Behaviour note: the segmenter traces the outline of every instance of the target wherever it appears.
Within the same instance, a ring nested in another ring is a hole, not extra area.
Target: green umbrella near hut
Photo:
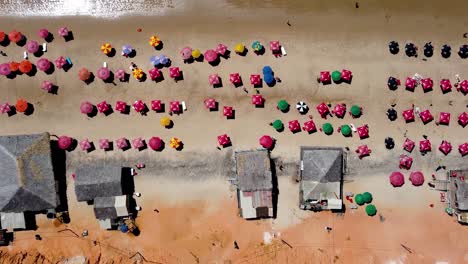
[[[284,125],[281,120],[275,120],[272,124],[273,128],[278,131],[282,130],[284,129]]]
[[[347,137],[350,136],[352,131],[349,125],[343,125],[341,128],[341,132],[343,136]]]
[[[365,203],[369,204],[371,203],[373,199],[372,194],[368,192],[364,192],[362,195],[363,199]]]
[[[362,194],[358,194],[355,196],[355,200],[356,204],[360,205],[361,206],[365,203],[364,198]]]
[[[351,109],[350,110],[352,116],[355,117],[359,117],[361,114],[361,107],[360,107],[357,105],[352,105]]]
[[[288,110],[289,106],[288,102],[285,100],[282,100],[278,101],[278,102],[277,106],[280,111],[284,111],[283,112]]]
[[[324,124],[323,124],[322,128],[323,132],[327,135],[331,135],[333,132],[333,127],[330,123],[326,123]]]
[[[372,216],[376,215],[377,211],[376,207],[374,205],[370,204],[366,206],[365,210],[368,216]]]
[[[341,80],[341,72],[339,71],[333,71],[331,75],[333,81],[336,82],[340,82]]]

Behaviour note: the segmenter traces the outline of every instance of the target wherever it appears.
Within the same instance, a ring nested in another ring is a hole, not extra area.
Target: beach
[[[43,56],[52,61],[61,56],[70,56],[74,66],[67,72],[57,69],[50,76],[39,70],[34,77],[18,76],[14,79],[0,78],[0,103],[23,98],[34,105],[34,114],[0,115],[0,135],[48,132],[81,140],[87,138],[97,145],[99,139],[162,137],[167,146],[162,152],[129,150],[83,152],[79,148],[67,153],[67,193],[71,224],[57,225],[45,219],[39,219],[37,231],[16,232],[16,240],[0,256],[5,263],[57,263],[73,256],[84,256],[92,263],[139,263],[144,259],[158,263],[434,263],[438,261],[452,263],[468,263],[467,229],[445,213],[437,191],[430,190],[427,186],[415,187],[408,182],[401,188],[392,188],[387,177],[397,169],[405,135],[417,142],[425,135],[433,142],[433,151],[423,156],[415,149],[411,155],[414,159],[412,170],[422,170],[428,182],[432,173],[441,179],[447,171],[434,171],[440,164],[450,169],[467,169],[467,157],[461,157],[456,148],[468,140],[466,129],[456,123],[457,114],[468,111],[468,98],[455,90],[443,95],[437,83],[443,78],[454,80],[456,74],[467,80],[466,62],[456,54],[459,46],[468,42],[463,36],[468,27],[468,21],[463,13],[468,3],[457,0],[427,4],[423,1],[363,1],[357,10],[353,1],[334,3],[327,1],[268,1],[259,4],[252,1],[201,2],[162,1],[159,14],[156,10],[113,17],[111,8],[87,0],[85,7],[97,13],[76,13],[82,16],[40,17],[0,17],[5,33],[17,28],[30,39],[38,40],[37,31],[41,28],[50,28],[56,36]],[[76,168],[91,163],[131,165],[142,162],[147,166],[134,177],[136,190],[143,195],[136,200],[142,209],[135,221],[142,231],[139,237],[101,230],[94,216],[92,206],[77,202],[71,176]],[[379,213],[386,220],[367,216],[362,208],[346,211],[344,215],[325,212],[316,213],[299,210],[298,201],[299,146],[330,146],[349,147],[343,192],[372,192]],[[278,217],[274,219],[247,221],[239,217],[235,192],[229,184],[228,178],[234,176],[233,152],[260,148],[258,140],[264,133],[277,139],[271,154],[277,168],[279,182]],[[150,69],[149,56],[164,54],[183,72],[184,79],[176,83],[171,79],[167,68],[162,69],[165,80],[156,84],[152,80],[106,83],[97,78],[89,86],[78,79],[78,70],[84,66],[95,72],[106,61],[113,72],[121,68],[127,70],[132,61],[146,72]],[[132,110],[128,116],[117,112],[90,118],[80,113],[80,102],[89,101],[95,104],[105,100],[113,106],[119,99],[130,104],[140,99],[149,105],[151,100],[160,99],[166,104],[166,113],[149,112],[145,117]],[[232,51],[237,42],[243,42],[250,50],[244,57],[233,54],[215,67],[203,62],[183,64],[179,51],[186,46],[206,50],[224,42]],[[286,130],[279,134],[268,124],[274,120],[306,122],[310,113],[318,127],[328,121],[336,128],[332,136],[319,132],[309,134],[304,131],[294,134]],[[361,105],[364,114],[358,119],[321,118],[314,107],[322,102]],[[250,97],[257,92],[249,82],[249,74],[261,74],[264,65],[269,65],[282,81],[273,87],[264,86],[258,90],[266,99],[264,108],[254,108]],[[452,120],[449,126],[436,126],[433,121],[425,125],[418,119],[406,125],[400,113],[414,105],[424,110],[429,108],[437,120],[440,111],[451,112]],[[393,92],[386,87],[389,75],[404,80],[417,73],[434,79],[434,91],[425,94],[419,86],[414,93],[405,90],[403,85]],[[348,69],[353,72],[352,83],[322,85],[315,81],[321,71]],[[430,40],[436,48],[434,57],[426,59],[405,57],[403,47],[408,40],[421,47]],[[268,49],[259,57],[251,51],[250,44],[256,40],[268,45],[270,40],[279,40],[289,53],[276,59]],[[170,116],[175,124],[170,130],[160,126],[159,119],[167,115],[168,103],[173,100],[186,101],[187,109],[183,114]],[[370,137],[362,140],[356,135],[347,139],[336,131],[337,126],[351,123],[357,126],[369,125]],[[1,63],[21,59],[24,48],[12,44],[0,48],[9,56],[0,58]],[[229,84],[229,74],[236,72],[242,76],[247,93]],[[98,50],[105,41],[117,48],[116,57],[108,58]],[[120,46],[131,44],[137,52],[135,59],[120,57]],[[226,133],[231,138],[232,147],[217,150],[217,136]],[[74,40],[66,42],[55,32],[62,25],[73,31]],[[446,157],[436,149],[442,140],[449,140],[455,148]],[[161,51],[155,51],[147,42],[154,33],[160,37],[164,45]],[[220,111],[207,111],[203,102],[209,96],[219,101]],[[268,245],[263,244],[263,232],[280,232],[281,238]],[[58,85],[57,95],[49,94],[40,88],[45,79]],[[354,150],[364,143],[372,149],[371,155],[360,160]],[[224,87],[214,88],[208,84],[208,75],[218,72]],[[294,108],[297,101],[305,101],[311,109],[307,115],[299,115]],[[168,147],[169,138],[179,137],[184,144],[183,150],[176,151]],[[280,99],[286,99],[293,108],[287,113],[278,112],[276,105]],[[452,57],[445,59],[440,56],[440,46],[447,43],[453,47]],[[227,120],[222,114],[222,106],[234,106],[236,119]],[[390,40],[399,41],[401,52],[397,55],[390,54],[387,45]],[[393,123],[387,119],[386,111],[394,103],[399,116]],[[383,140],[390,135],[395,141],[396,149],[386,150]],[[142,1],[139,11],[143,10],[153,2]],[[41,234],[43,241],[34,241],[35,233]],[[86,229],[90,235],[84,238],[79,235]],[[233,248],[234,240],[240,245],[239,251]],[[329,234],[323,229],[330,225],[333,229]],[[13,11],[14,5],[0,2]],[[127,7],[114,9],[116,15]],[[99,17],[99,12],[106,12],[105,19]],[[50,11],[40,15],[58,15]],[[39,59],[30,54],[33,63]]]

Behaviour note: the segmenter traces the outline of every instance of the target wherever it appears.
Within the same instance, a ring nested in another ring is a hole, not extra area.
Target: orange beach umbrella
[[[16,110],[16,111],[21,112],[25,112],[28,108],[28,102],[26,100],[22,99],[18,99],[15,106]]]
[[[106,43],[102,45],[101,46],[101,51],[105,54],[107,55],[108,54],[112,51],[112,47],[110,43]]]
[[[19,70],[20,63],[12,61],[12,62],[9,63],[10,69],[10,71],[15,72]]]
[[[79,70],[78,75],[80,79],[80,80],[85,81],[86,81],[90,78],[91,74],[88,69],[84,67]]]
[[[159,45],[161,41],[158,36],[154,35],[150,37],[149,44],[154,47],[160,46]]]
[[[31,71],[33,66],[32,66],[31,62],[27,60],[23,60],[19,65],[19,70],[21,73],[25,73],[25,74],[30,72]]]
[[[23,37],[22,33],[18,31],[14,30],[10,32],[8,36],[10,41],[14,42],[15,43],[19,42]]]

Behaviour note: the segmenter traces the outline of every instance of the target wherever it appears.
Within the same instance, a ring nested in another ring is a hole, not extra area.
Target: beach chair
[[[185,101],[183,101],[181,102],[182,108],[182,110],[184,111],[188,110],[187,109]]]
[[[24,50],[23,57],[24,59],[28,59],[28,53],[25,51]]]
[[[284,57],[285,55],[286,57],[287,53],[285,49],[284,46],[281,46],[281,52]]]
[[[70,58],[71,57],[66,57],[66,61],[69,66],[73,65],[72,64],[72,62]]]
[[[350,127],[353,132],[357,132],[357,128],[353,125],[355,124],[350,124]]]
[[[47,52],[47,44],[45,41],[42,45],[42,50],[43,52]]]
[[[106,68],[108,67],[107,62],[103,62],[103,67]]]

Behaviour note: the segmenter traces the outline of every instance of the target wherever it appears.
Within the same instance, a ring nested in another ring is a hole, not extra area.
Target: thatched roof
[[[41,210],[56,208],[58,205],[57,193],[51,157],[50,136],[47,132],[40,134],[4,136],[0,136],[0,180],[1,184],[0,189],[0,212],[6,212],[42,211]]]
[[[113,165],[83,165],[76,170],[75,187],[75,191],[78,201],[90,201],[97,197],[104,197],[121,195],[123,194],[122,187],[122,167]]]
[[[273,188],[272,181],[272,175],[270,157],[268,151],[264,150],[258,150],[254,151],[243,151],[235,153],[236,164],[238,183],[238,188],[243,191],[270,190]]]

